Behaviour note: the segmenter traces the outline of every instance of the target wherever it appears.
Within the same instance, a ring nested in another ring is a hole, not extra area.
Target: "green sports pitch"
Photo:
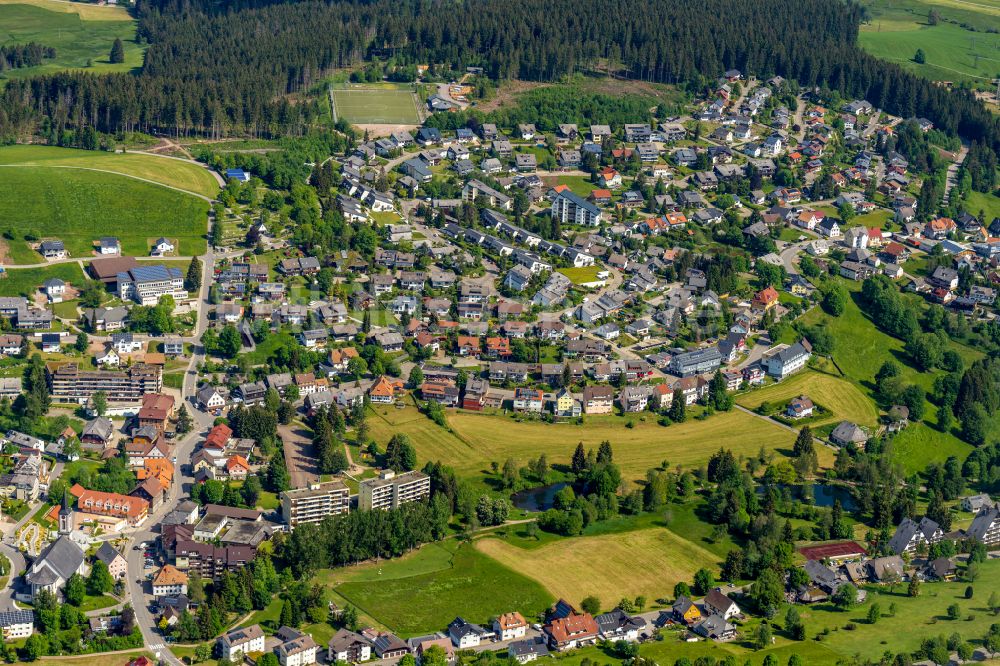
[[[348,122],[355,124],[419,124],[420,120],[415,96],[412,90],[390,89],[348,88],[332,91],[335,118],[342,118]]]

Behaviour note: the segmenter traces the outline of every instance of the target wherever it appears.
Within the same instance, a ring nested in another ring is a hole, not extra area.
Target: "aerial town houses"
[[[105,345],[102,351],[47,362],[46,375],[54,401],[82,405],[92,415],[78,437],[84,449],[99,456],[120,455],[139,483],[126,495],[73,486],[67,527],[32,563],[25,577],[32,595],[62,588],[71,575],[86,572],[88,559],[68,535],[81,527],[127,533],[146,524],[166,502],[171,504],[156,546],[163,563],[148,581],[154,597],[167,605],[184,600],[191,575],[218,581],[248,565],[273,535],[357,511],[391,510],[431,497],[433,479],[423,472],[368,468],[365,478],[307,479],[278,494],[278,511],[266,516],[254,509],[172,504],[186,464],[196,484],[242,482],[267,468],[258,443],[235,436],[222,414],[284,397],[305,420],[328,410],[430,408],[516,414],[516,419],[581,422],[614,414],[634,415],[705,403],[717,376],[729,392],[786,380],[816,363],[812,343],[797,333],[764,343],[772,323],[788,321],[796,303],[816,289],[797,271],[774,284],[723,290],[688,239],[728,223],[747,244],[772,240],[787,226],[805,234],[795,251],[813,254],[828,274],[856,281],[878,274],[909,281],[900,265],[908,254],[940,247],[977,270],[996,253],[991,234],[971,245],[959,234],[984,226],[973,220],[940,217],[898,232],[841,223],[803,187],[761,185],[735,196],[727,185],[753,174],[766,182],[791,162],[813,177],[827,169],[838,186],[837,203],[863,213],[877,207],[906,223],[915,220],[904,203],[876,204],[862,191],[879,163],[889,162],[893,177],[881,183],[891,191],[909,176],[903,160],[875,155],[852,128],[873,111],[852,101],[843,112],[843,139],[857,141],[849,166],[824,161],[826,113],[811,113],[801,142],[789,134],[790,115],[767,101],[781,84],[758,85],[738,109],[729,104],[739,73],[727,73],[716,98],[700,106],[697,116],[720,127],[696,142],[680,119],[654,124],[559,126],[556,165],[577,170],[613,140],[622,158],[597,168],[590,196],[540,178],[536,154],[519,153],[538,128],[487,128],[416,132],[420,150],[391,168],[396,194],[373,190],[377,170],[367,154],[389,156],[411,142],[401,135],[360,144],[343,162],[338,203],[345,217],[367,223],[375,214],[394,213],[407,190],[420,212],[380,229],[372,261],[346,250],[338,257],[306,257],[277,231],[271,238],[281,255],[270,264],[221,256],[207,279],[212,290],[212,331],[238,330],[239,352],[248,352],[270,333],[285,333],[295,354],[310,354],[307,368],[249,368],[239,362],[179,370],[162,356],[183,360],[191,336],[138,336],[128,329],[130,308],[191,298],[178,268],[121,256],[121,245],[103,240],[87,271],[121,298],[114,307],[87,309],[80,323]],[[722,642],[738,636],[742,601],[714,589],[699,600],[683,597],[648,619],[619,610],[590,615],[560,601],[536,629],[514,608],[481,625],[461,617],[415,646],[393,634],[338,630],[326,645],[329,660],[354,662],[416,653],[423,648],[473,649],[500,644],[520,663],[605,640],[644,640],[656,626],[683,625],[689,635]],[[808,586],[785,591],[799,601],[828,596],[845,580],[883,581],[909,573],[909,559],[950,536],[927,517],[903,519],[887,547],[894,555],[875,559],[846,545],[851,559],[807,558]],[[282,666],[314,664],[321,646],[297,629],[251,626],[225,632],[217,641],[223,658],[273,651]],[[993,287],[961,287],[958,268],[941,266],[914,281],[913,291],[956,312],[984,312],[996,300]],[[12,357],[35,345],[55,356],[69,340],[38,337],[53,315],[22,299],[1,299],[0,310],[20,333],[4,337],[0,351]],[[9,479],[12,496],[38,500],[48,483],[43,456],[22,455]],[[190,459],[176,460],[180,395],[208,416]],[[978,504],[964,536],[989,545],[1000,543],[1000,513],[994,504]],[[461,173],[451,199],[424,199],[420,186],[435,177],[432,166]],[[838,447],[862,447],[872,432],[846,420],[823,437]],[[130,578],[126,558],[106,541],[94,554],[118,578]],[[807,394],[781,405],[784,416],[807,423],[819,408]],[[330,273],[351,286],[304,298],[297,291]],[[670,184],[651,197],[638,186],[630,154],[645,178]],[[51,304],[65,297],[65,282],[39,284]],[[421,369],[422,381],[407,382],[402,368],[387,369],[385,361]],[[782,266],[784,255],[761,252],[752,262]],[[372,345],[380,351],[379,370],[369,372]],[[168,239],[156,239],[157,251],[172,252]],[[98,412],[93,396],[100,391],[108,401]]]

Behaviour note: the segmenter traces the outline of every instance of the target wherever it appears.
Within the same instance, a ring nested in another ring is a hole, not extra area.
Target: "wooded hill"
[[[216,3],[203,0],[139,0],[139,37],[150,42],[141,74],[90,75],[76,71],[9,83],[0,98],[0,137],[8,140],[31,133],[44,115],[57,127],[92,125],[103,131],[169,129],[184,133],[272,135],[301,133],[319,114],[319,101],[288,102],[287,94],[306,90],[333,68],[354,66],[374,53],[391,53],[399,62],[442,62],[456,69],[479,64],[491,77],[549,81],[608,60],[619,63],[635,78],[668,83],[708,81],[730,67],[764,78],[776,74],[799,81],[803,86],[826,85],[849,97],[863,97],[885,110],[904,117],[925,116],[945,131],[983,139],[995,151],[1000,150],[1000,125],[967,91],[948,91],[866,54],[856,44],[861,7],[838,0],[627,0],[609,4],[595,0],[463,0],[459,3],[441,0],[306,1],[276,4],[257,0]]]

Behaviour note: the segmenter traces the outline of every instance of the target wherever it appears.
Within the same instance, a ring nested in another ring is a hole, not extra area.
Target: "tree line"
[[[14,69],[38,66],[46,59],[56,58],[56,48],[33,42],[25,44],[16,44],[0,46],[0,71],[7,69]]]

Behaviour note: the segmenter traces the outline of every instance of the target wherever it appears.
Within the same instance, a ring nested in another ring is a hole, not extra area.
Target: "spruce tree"
[[[189,265],[185,280],[185,289],[191,292],[196,292],[202,287],[202,269],[201,264],[197,257],[192,257],[191,261]]]
[[[109,59],[112,64],[120,64],[125,62],[125,55],[123,43],[120,38],[116,38],[110,51]]]

